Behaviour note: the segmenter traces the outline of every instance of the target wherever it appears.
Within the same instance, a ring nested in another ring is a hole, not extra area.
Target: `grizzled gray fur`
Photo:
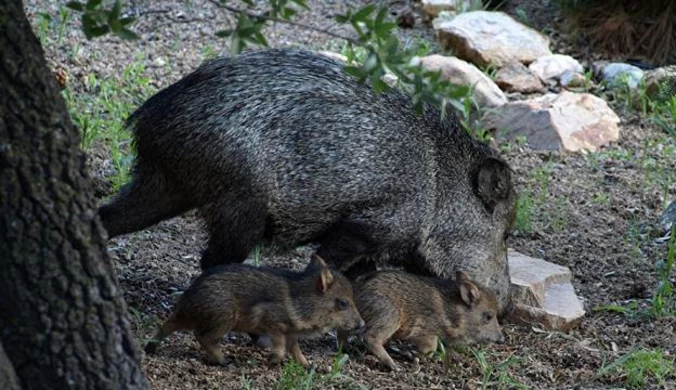
[[[515,199],[509,166],[489,147],[471,138],[451,115],[442,120],[438,109],[429,106],[417,117],[410,97],[397,89],[378,95],[369,84],[361,84],[341,70],[342,64],[317,53],[293,49],[268,49],[210,61],[147,100],[127,121],[134,134],[137,153],[132,182],[124,187],[113,202],[100,208],[100,215],[110,237],[137,231],[197,207],[207,222],[210,238],[200,263],[203,269],[222,263],[242,262],[256,244],[273,244],[282,250],[313,242],[321,245],[317,254],[351,277],[374,269],[377,262],[403,265],[409,272],[451,278],[457,269],[466,271],[474,280],[495,290],[504,309],[509,301],[509,283],[506,238],[514,223]]]

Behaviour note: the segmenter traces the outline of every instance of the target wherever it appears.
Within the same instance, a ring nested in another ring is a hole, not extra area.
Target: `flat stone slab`
[[[571,283],[572,277],[570,270],[566,267],[528,256],[509,249],[508,258],[510,270],[511,286],[515,308],[508,318],[510,322],[526,324],[540,324],[544,329],[565,331],[579,324],[585,314],[584,308]]]

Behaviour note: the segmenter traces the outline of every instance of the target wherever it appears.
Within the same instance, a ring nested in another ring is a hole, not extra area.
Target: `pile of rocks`
[[[630,64],[601,62],[593,63],[587,73],[579,61],[570,56],[551,52],[549,38],[502,12],[476,11],[462,12],[470,7],[471,0],[423,0],[421,6],[431,20],[441,46],[454,54],[454,57],[435,55],[423,58],[423,63],[433,69],[442,69],[443,74],[451,82],[476,84],[474,97],[479,106],[485,109],[482,124],[494,133],[497,142],[522,137],[532,149],[567,151],[596,151],[601,147],[619,139],[619,118],[603,99],[586,92],[599,79],[609,87],[636,89],[642,82],[646,83],[648,95],[657,93],[659,82],[666,77],[673,77],[676,72],[660,69],[647,72]],[[494,81],[484,75],[478,68],[491,68],[495,70]]]

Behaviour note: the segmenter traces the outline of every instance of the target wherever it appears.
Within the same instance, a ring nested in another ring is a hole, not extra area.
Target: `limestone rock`
[[[515,305],[514,310],[507,319],[512,322],[529,324],[538,323],[546,329],[553,330],[565,331],[578,324],[586,314],[582,303],[577,296],[571,283],[572,277],[569,268],[524,255],[510,249],[508,255],[512,293]]]
[[[612,110],[605,101],[591,94],[564,91],[560,94],[550,93],[534,99],[511,102],[486,113],[482,119],[484,127],[495,131],[496,140],[513,139],[520,136],[525,136],[528,144],[534,149],[545,150],[564,150],[573,152],[582,150],[595,151],[602,146],[619,139],[619,118]]]
[[[501,89],[507,92],[514,92],[529,93],[542,91],[544,86],[540,79],[531,72],[526,66],[519,62],[513,62],[498,70],[496,74],[495,82]]]
[[[646,84],[646,92],[649,97],[659,96],[660,88],[666,89],[666,96],[676,95],[676,66],[668,66],[666,67],[662,67],[646,72],[645,76]],[[660,86],[665,83],[667,85]]]
[[[659,219],[660,226],[666,231],[670,230],[672,226],[676,226],[675,224],[676,220],[676,200],[672,200],[662,214]]]
[[[587,80],[587,79],[583,74],[571,71],[566,71],[561,75],[559,79],[561,86],[567,89],[578,88],[584,88],[592,85],[587,85],[588,83],[591,84],[591,80]]]
[[[585,72],[582,66],[577,60],[570,56],[558,54],[553,54],[538,58],[529,65],[529,70],[535,74],[544,82],[551,79],[555,79],[559,80],[562,75],[567,72],[581,73]]]
[[[456,84],[466,84],[474,87],[474,97],[479,106],[492,108],[500,106],[507,103],[507,98],[497,85],[486,75],[473,65],[460,59],[453,57],[449,57],[435,54],[420,58],[421,63],[426,69],[434,71],[441,70],[442,78]]]
[[[503,12],[473,11],[460,14],[449,20],[445,20],[434,25],[439,40],[442,47],[453,50],[459,58],[473,63],[479,66],[493,65],[499,68],[513,62],[528,64],[540,57],[552,54],[549,48],[550,39],[535,30],[523,25]]]
[[[388,84],[390,87],[394,87],[396,84],[398,80],[398,78],[397,76],[393,74],[388,72],[389,73],[386,73],[381,76],[381,80]]]
[[[434,18],[438,16],[441,12],[446,11],[456,11],[468,6],[469,0],[422,0],[421,4],[424,11],[430,18]]]
[[[636,89],[644,77],[644,71],[641,69],[635,66],[623,63],[609,63],[601,71],[602,79],[607,82],[609,86],[616,87],[625,85],[632,89]]]

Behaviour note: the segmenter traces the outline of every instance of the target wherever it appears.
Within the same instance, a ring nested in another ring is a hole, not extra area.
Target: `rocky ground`
[[[230,367],[211,367],[202,363],[202,354],[191,335],[178,333],[161,346],[156,356],[144,356],[143,365],[153,389],[206,388],[299,388],[312,381],[317,388],[429,389],[464,388],[616,388],[626,386],[637,370],[648,365],[640,360],[664,361],[673,368],[676,345],[675,317],[651,318],[645,315],[657,285],[656,261],[666,258],[667,246],[657,220],[667,203],[676,197],[674,170],[676,142],[644,116],[615,105],[622,120],[620,140],[594,154],[534,152],[516,143],[499,145],[515,171],[519,192],[530,194],[530,225],[510,238],[509,246],[523,253],[569,267],[574,274],[573,285],[584,302],[587,315],[579,326],[567,333],[549,332],[536,327],[505,325],[507,343],[479,350],[486,362],[470,353],[447,370],[438,358],[419,363],[396,357],[404,369],[399,374],[382,371],[370,355],[352,355],[336,375],[301,376],[290,366],[272,369],[265,366],[265,351],[251,345],[245,335],[230,335],[223,343],[226,353],[235,359]],[[59,23],[60,2],[43,0],[25,1],[28,16],[42,41],[51,65],[68,73],[68,93],[79,98],[105,99],[106,89],[91,87],[91,76],[123,86],[129,64],[140,64],[151,91],[168,85],[195,68],[206,56],[227,52],[227,41],[213,37],[214,32],[229,25],[229,17],[207,1],[133,1],[141,15],[133,28],[141,37],[140,41],[122,42],[111,36],[87,42],[75,17]],[[131,309],[135,331],[142,342],[150,336],[159,319],[167,317],[176,296],[198,272],[198,261],[206,236],[201,223],[192,212],[140,232],[110,240],[109,247],[120,286]],[[582,49],[560,29],[555,8],[532,1],[509,1],[507,11],[513,15],[526,14],[531,25],[552,37],[556,51],[576,56]],[[320,33],[279,24],[266,30],[271,47],[295,45],[315,49],[340,50],[340,43]],[[97,138],[87,149],[91,170],[101,202],[114,193],[109,180],[117,171],[112,161],[110,143]],[[312,11],[299,14],[298,22],[342,32],[333,23],[331,17],[351,6],[362,6],[366,1],[308,0]],[[334,337],[330,335],[301,342],[307,358],[324,371],[334,364]],[[418,16],[414,29],[399,30],[403,40],[426,39],[435,50],[434,30]],[[309,257],[309,248],[301,248],[283,258],[262,257],[262,262],[297,268]],[[676,380],[673,375],[662,380],[647,372],[643,388],[675,388]],[[639,358],[616,361],[636,348],[651,352]],[[408,7],[406,1],[390,1],[393,13]],[[610,304],[628,308],[624,314],[607,308]],[[52,23],[46,23],[42,12],[52,15]],[[135,106],[143,102],[142,97],[131,98]],[[406,349],[408,345],[393,343],[392,348]]]

